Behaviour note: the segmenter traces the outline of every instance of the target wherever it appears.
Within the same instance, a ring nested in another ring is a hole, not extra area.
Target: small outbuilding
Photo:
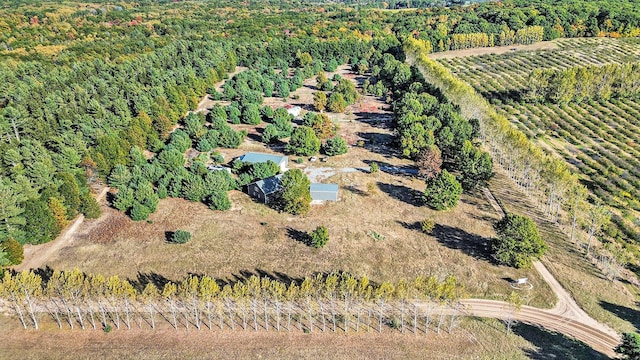
[[[338,201],[338,190],[339,188],[337,184],[332,184],[312,183],[310,186],[311,197],[313,201]]]
[[[247,192],[250,196],[259,201],[265,204],[268,204],[278,198],[279,194],[283,189],[282,185],[281,180],[282,175],[277,175],[268,178],[251,183],[247,185]]]
[[[300,106],[295,106],[287,104],[285,107],[287,110],[288,114],[292,115],[295,118],[299,117],[301,113],[302,109]]]
[[[260,163],[269,161],[269,160],[277,164],[280,168],[281,172],[286,171],[288,166],[288,157],[286,156],[265,153],[253,152],[249,152],[239,157],[241,161],[249,163]]]

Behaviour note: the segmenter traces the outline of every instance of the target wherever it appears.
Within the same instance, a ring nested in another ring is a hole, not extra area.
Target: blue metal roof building
[[[338,201],[338,188],[339,188],[337,184],[332,184],[312,183],[310,186],[310,191],[312,200],[333,201]]]
[[[286,171],[288,164],[288,157],[286,156],[254,152],[249,152],[239,157],[240,161],[251,163],[261,163],[271,161],[277,164],[283,172]]]

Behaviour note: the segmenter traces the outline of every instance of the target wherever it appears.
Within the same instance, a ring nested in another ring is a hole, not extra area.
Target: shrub
[[[421,230],[426,234],[431,234],[435,226],[435,222],[431,219],[426,219],[420,222]]]
[[[0,243],[0,248],[7,254],[7,258],[12,265],[16,265],[21,264],[24,258],[24,254],[22,246],[19,242],[12,238],[8,238]]]
[[[170,240],[172,243],[181,244],[187,243],[190,239],[191,237],[191,233],[187,231],[183,230],[176,230],[171,236]]]
[[[373,174],[378,172],[379,170],[378,164],[374,162],[373,161],[370,165],[370,173],[372,173]]]
[[[312,246],[316,248],[321,248],[325,246],[329,239],[328,230],[325,226],[319,226],[309,234],[311,247]]]

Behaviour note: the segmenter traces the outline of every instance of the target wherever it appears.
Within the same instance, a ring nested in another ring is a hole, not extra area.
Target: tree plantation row
[[[548,50],[528,51],[521,51],[503,54],[492,54],[477,56],[446,59],[437,60],[451,70],[463,80],[471,85],[484,96],[494,102],[500,100],[504,102],[521,100],[525,96],[530,75],[535,71],[562,70],[614,64],[629,66],[625,64],[638,62],[640,58],[637,53],[637,39],[606,39],[596,38],[594,39],[570,39],[553,41],[552,45],[556,47]],[[571,95],[575,92],[576,88],[566,88]],[[611,82],[611,77],[606,80]]]
[[[640,179],[637,145],[640,141],[640,129],[634,121],[638,114],[637,41],[609,39],[562,40],[560,49],[537,52],[528,52],[460,59],[453,68],[461,79],[471,84],[497,105],[499,113],[514,123],[529,138],[564,158],[578,172],[593,196],[589,199],[598,207],[608,205],[611,221],[596,221],[595,232],[587,211],[580,207],[577,225],[573,220],[563,222],[571,229],[583,227],[587,233],[581,238],[589,246],[594,237],[604,237],[607,256],[622,264],[634,260],[628,256],[629,251],[637,257],[637,249],[632,244],[639,239],[638,190]],[[492,69],[495,81],[482,72],[473,76],[462,67],[479,65]],[[565,206],[565,211],[572,213],[571,206]],[[578,66],[578,59],[584,61],[584,65]],[[537,66],[543,69],[529,71]],[[576,203],[583,203],[583,198]]]
[[[454,313],[448,317],[449,332],[454,324],[458,300],[464,296],[464,290],[452,275],[440,281],[435,277],[419,277],[411,281],[372,283],[367,277],[357,278],[345,273],[337,273],[287,281],[255,276],[232,282],[219,281],[207,276],[190,276],[180,282],[133,282],[115,276],[87,275],[76,269],[65,272],[55,271],[41,275],[31,271],[16,273],[5,272],[0,287],[0,295],[24,328],[32,327],[38,329],[42,321],[55,321],[58,327],[105,329],[149,326],[154,330],[161,320],[178,330],[179,327],[214,330],[232,329],[290,331],[296,327],[305,331],[369,331],[374,329],[380,333],[387,326],[403,331],[420,332],[439,331],[445,318],[445,308],[454,308]]]

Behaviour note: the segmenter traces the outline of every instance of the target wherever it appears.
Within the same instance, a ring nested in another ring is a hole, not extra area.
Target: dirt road
[[[461,302],[465,308],[465,314],[473,316],[496,318],[506,320],[510,317],[514,320],[529,324],[543,327],[572,337],[587,344],[596,350],[610,357],[614,357],[616,353],[612,350],[617,346],[620,341],[620,337],[616,334],[610,334],[597,327],[592,326],[574,318],[556,314],[555,308],[550,310],[545,310],[523,305],[520,310],[516,310],[508,303],[500,301],[476,299],[461,300]]]
[[[13,267],[14,270],[19,271],[43,267],[50,258],[56,254],[63,248],[73,239],[73,235],[84,221],[84,217],[81,213],[72,224],[68,226],[64,233],[49,243],[37,245],[25,245],[24,250],[24,260],[20,265]],[[98,195],[96,199],[99,203],[104,198],[110,187],[105,187]]]

